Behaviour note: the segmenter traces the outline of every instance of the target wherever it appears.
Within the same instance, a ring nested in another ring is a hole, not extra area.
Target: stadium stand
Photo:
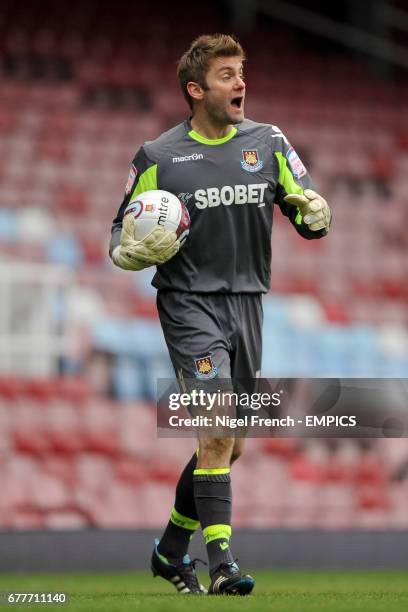
[[[0,501],[0,524],[2,529],[105,527],[154,527],[165,522],[179,472],[187,455],[192,449],[192,440],[162,438],[151,456],[152,442],[156,435],[155,405],[136,401],[117,402],[95,395],[76,378],[25,380],[0,378],[0,423],[2,431],[0,454],[3,494]],[[235,525],[243,527],[407,528],[408,479],[401,469],[408,462],[408,455],[405,440],[307,440],[269,438],[247,440],[246,460],[234,466]],[[251,478],[255,470],[258,478]]]
[[[5,2],[1,18],[0,185],[0,260],[61,265],[72,271],[74,288],[67,303],[65,322],[74,340],[72,350],[59,365],[62,377],[31,379],[3,372],[0,381],[0,458],[3,494],[0,498],[0,528],[150,527],[166,522],[175,482],[192,442],[184,440],[160,440],[152,461],[151,448],[156,435],[153,406],[156,378],[172,376],[156,314],[150,271],[134,275],[114,269],[107,256],[110,223],[122,198],[128,165],[139,145],[185,117],[187,111],[176,83],[175,64],[187,41],[200,32],[224,27],[212,5],[185,8],[183,2],[163,7],[154,23],[145,19],[152,9],[148,2],[138,2],[137,22],[150,24],[143,37],[135,36],[135,22],[123,2],[72,2],[69,16],[53,2],[26,4],[20,1]],[[333,207],[334,223],[330,238],[313,244],[300,239],[277,211],[273,239],[273,288],[264,301],[264,376],[408,377],[408,299],[407,238],[403,223],[408,189],[408,123],[400,108],[408,93],[406,84],[380,81],[363,65],[344,56],[321,57],[298,46],[286,30],[271,41],[267,22],[241,38],[248,53],[248,117],[279,125],[299,150],[320,189]],[[235,523],[239,526],[407,527],[408,479],[399,468],[408,462],[406,447],[394,440],[371,441],[367,448],[352,440],[331,444],[273,440],[249,440],[247,459],[234,468]],[[258,489],[245,490],[256,465]],[[273,484],[274,496],[261,485],[264,479]]]

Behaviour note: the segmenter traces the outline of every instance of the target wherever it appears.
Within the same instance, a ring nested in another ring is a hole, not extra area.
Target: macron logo
[[[204,158],[203,154],[197,153],[196,153],[189,155],[185,156],[175,157],[172,158],[172,164],[177,163],[189,161],[194,161],[199,160]]]

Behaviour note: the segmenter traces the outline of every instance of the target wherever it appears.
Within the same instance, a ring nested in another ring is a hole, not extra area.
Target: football
[[[141,240],[157,226],[162,226],[167,229],[175,232],[182,245],[184,243],[189,233],[190,223],[190,219],[188,211],[185,205],[172,193],[162,190],[150,190],[140,194],[131,201],[125,210],[123,224],[131,224],[133,233],[135,240]]]

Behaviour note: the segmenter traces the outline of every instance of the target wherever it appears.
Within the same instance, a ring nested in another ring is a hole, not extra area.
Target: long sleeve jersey
[[[185,244],[171,260],[158,267],[152,283],[155,288],[202,293],[256,293],[269,291],[271,275],[271,237],[273,221],[274,204],[278,205],[300,235],[307,239],[320,238],[328,233],[326,229],[314,232],[307,227],[298,208],[286,203],[283,198],[290,193],[303,194],[304,189],[313,187],[309,174],[295,151],[279,128],[269,124],[262,124],[246,119],[223,138],[215,140],[206,139],[193,130],[190,121],[185,121],[159,136],[156,140],[147,142],[140,148],[133,160],[123,201],[113,222],[110,252],[120,243],[123,214],[129,202],[146,190],[161,189],[177,195],[187,206],[191,220],[190,233]]]

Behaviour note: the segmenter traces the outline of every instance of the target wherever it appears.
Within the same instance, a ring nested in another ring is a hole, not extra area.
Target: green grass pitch
[[[65,610],[119,612],[133,610],[152,612],[197,612],[234,611],[315,612],[400,612],[408,610],[408,572],[402,571],[326,571],[254,571],[256,586],[253,594],[247,597],[207,597],[178,595],[170,584],[159,578],[153,579],[150,573],[145,572],[106,574],[39,574],[31,575],[1,574],[0,579],[0,592],[66,592],[70,598],[68,604],[41,604],[0,606],[5,610],[60,609]],[[208,585],[208,576],[200,574],[203,583]]]

